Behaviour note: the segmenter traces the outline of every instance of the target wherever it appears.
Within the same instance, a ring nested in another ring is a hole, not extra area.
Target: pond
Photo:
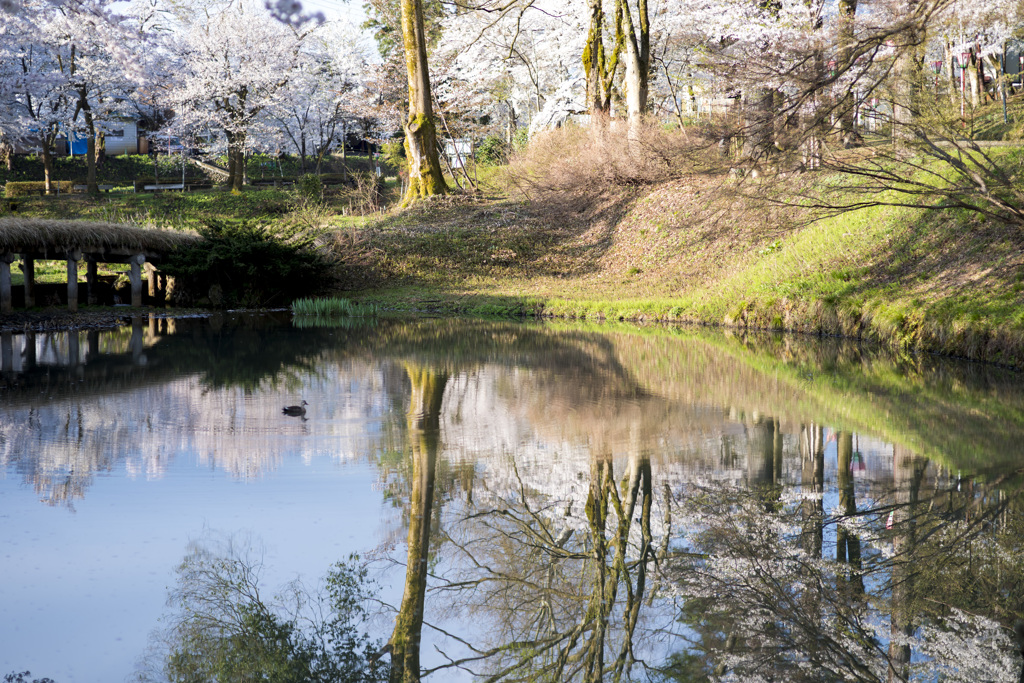
[[[566,681],[613,680],[1019,680],[1024,632],[1024,376],[1002,368],[908,355],[837,340],[672,328],[445,320],[356,320],[333,326],[301,326],[271,314],[187,319],[140,318],[115,331],[3,334],[0,345],[0,675],[24,671],[62,683],[133,680],[249,680],[253,670],[285,680],[387,680],[387,666],[402,680]],[[281,412],[306,400],[304,415]]]

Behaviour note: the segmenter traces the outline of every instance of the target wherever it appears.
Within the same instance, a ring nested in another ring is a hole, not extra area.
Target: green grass
[[[331,298],[304,298],[293,301],[291,307],[294,316],[299,317],[333,318],[344,317],[368,317],[376,315],[378,310],[374,304],[357,304],[348,299],[333,297]]]

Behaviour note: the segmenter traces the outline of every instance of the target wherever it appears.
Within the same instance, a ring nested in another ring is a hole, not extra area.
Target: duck
[[[282,410],[283,414],[291,416],[304,416],[306,412],[306,406],[309,404],[303,399],[300,405],[285,406]]]

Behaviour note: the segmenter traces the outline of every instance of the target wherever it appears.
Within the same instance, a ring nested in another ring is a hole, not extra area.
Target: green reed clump
[[[293,301],[291,307],[294,316],[299,317],[333,318],[342,317],[371,317],[377,315],[377,306],[370,304],[358,304],[343,298],[331,297],[333,298],[304,298]]]

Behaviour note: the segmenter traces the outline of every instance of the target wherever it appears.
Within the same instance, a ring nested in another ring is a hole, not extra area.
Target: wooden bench
[[[88,184],[77,184],[72,186],[72,192],[88,192]],[[115,186],[111,184],[102,184],[98,185],[98,189],[105,192],[109,193]]]
[[[290,187],[294,184],[292,180],[274,179],[260,179],[256,180],[251,180],[249,184],[255,187]]]
[[[143,185],[143,190],[146,191],[154,191],[152,192],[167,190],[178,190],[185,191],[185,185],[181,183],[159,183],[157,184],[147,184]]]

